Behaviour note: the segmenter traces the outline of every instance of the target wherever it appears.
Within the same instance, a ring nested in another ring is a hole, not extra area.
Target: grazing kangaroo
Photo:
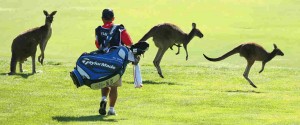
[[[32,60],[32,74],[36,73],[35,66],[35,59],[37,47],[38,43],[39,44],[41,52],[41,53],[38,58],[38,61],[42,64],[43,64],[44,56],[44,52],[48,41],[51,36],[52,33],[51,24],[53,20],[53,16],[55,15],[57,11],[53,11],[50,15],[48,12],[44,10],[45,11],[43,11],[46,17],[45,23],[43,26],[32,29],[25,32],[17,36],[13,41],[11,48],[12,55],[10,65],[10,71],[9,75],[14,75],[16,72],[16,66],[18,61],[19,63],[20,72],[23,72],[22,65],[23,62],[26,61],[29,56],[31,56]]]
[[[192,27],[193,27],[189,34],[185,33],[177,26],[173,24],[168,23],[164,23],[155,26],[148,31],[138,42],[145,41],[151,37],[153,37],[153,40],[155,44],[158,49],[157,53],[153,62],[157,70],[160,77],[164,78],[160,67],[160,63],[163,56],[167,49],[173,46],[174,44],[177,45],[183,44],[183,46],[186,52],[186,60],[188,59],[188,55],[187,46],[194,36],[198,36],[200,38],[204,37],[200,30],[196,28],[196,24],[194,23],[192,23]]]
[[[203,54],[206,59],[210,61],[220,61],[234,54],[238,53],[247,60],[247,66],[243,75],[246,80],[255,88],[257,88],[253,83],[248,77],[249,72],[251,67],[254,63],[256,61],[262,61],[262,69],[258,72],[260,73],[264,70],[265,64],[271,60],[277,55],[283,56],[285,54],[278,48],[277,47],[275,43],[274,46],[274,50],[270,53],[266,51],[263,47],[255,43],[244,43],[246,44],[242,44],[232,50],[228,52],[222,56],[217,58],[210,58]]]

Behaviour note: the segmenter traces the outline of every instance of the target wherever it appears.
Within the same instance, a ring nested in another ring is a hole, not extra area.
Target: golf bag
[[[78,59],[76,63],[76,66],[72,72],[70,72],[70,75],[75,85],[78,87],[85,85],[89,86],[92,89],[100,89],[111,85],[117,82],[121,77],[124,73],[127,65],[130,61],[137,64],[135,57],[142,54],[148,49],[149,45],[148,43],[144,42],[140,42],[134,45],[129,49],[126,47],[122,46],[114,47],[110,48],[109,52],[108,53],[104,53],[100,50],[89,53],[82,54]]]

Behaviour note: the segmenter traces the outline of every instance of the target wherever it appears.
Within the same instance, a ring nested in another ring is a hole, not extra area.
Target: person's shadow
[[[114,119],[108,118],[109,116],[96,115],[92,115],[90,116],[53,116],[52,119],[57,121],[60,122],[81,122],[94,121],[98,121],[113,122],[118,122],[118,120]]]

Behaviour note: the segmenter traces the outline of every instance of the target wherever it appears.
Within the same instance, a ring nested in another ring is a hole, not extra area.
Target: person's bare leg
[[[116,115],[116,113],[114,109],[114,107],[116,103],[118,95],[117,87],[118,88],[117,86],[113,86],[115,87],[111,87],[111,90],[109,96],[109,103],[110,107],[108,112],[107,115]]]
[[[109,103],[110,107],[114,107],[118,96],[117,87],[118,86],[114,86],[113,88],[112,86],[109,94]]]
[[[103,88],[101,89],[102,97],[104,96],[107,97],[110,91],[110,88],[108,87]]]
[[[118,86],[121,86],[122,84],[122,79],[118,80],[115,84],[117,86],[112,86],[109,94],[109,102],[110,108],[108,112],[108,115],[116,115],[116,111],[115,113],[114,107],[116,103],[118,96]]]

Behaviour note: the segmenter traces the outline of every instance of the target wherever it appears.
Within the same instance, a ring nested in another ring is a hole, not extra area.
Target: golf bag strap
[[[109,47],[109,45],[108,47],[109,43],[116,32],[116,30],[118,30],[120,26],[121,25],[113,25],[109,32],[109,33],[104,41],[104,44],[103,42],[102,46],[100,50],[104,52],[108,52],[107,51]]]

